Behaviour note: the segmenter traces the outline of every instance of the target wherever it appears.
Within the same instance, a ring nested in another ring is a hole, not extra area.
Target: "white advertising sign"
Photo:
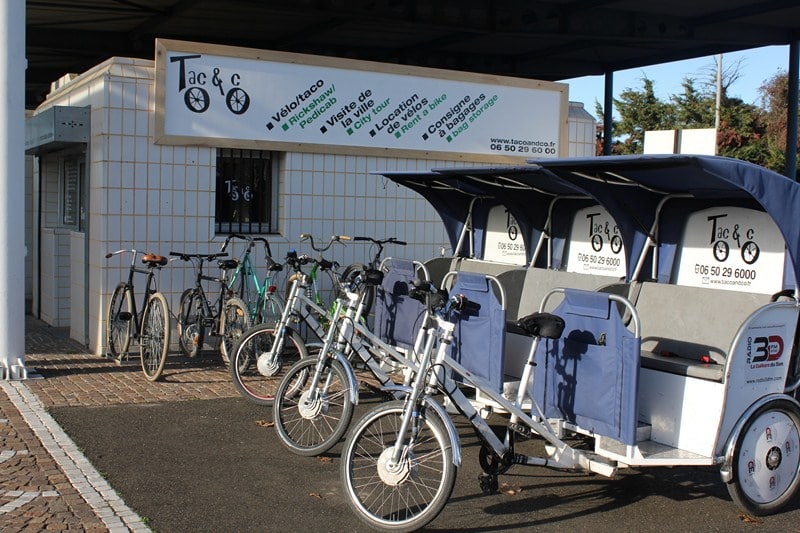
[[[192,43],[157,41],[157,100],[163,107],[157,126],[158,143],[185,143],[217,139],[288,144],[295,146],[318,145],[476,154],[485,154],[526,158],[551,158],[560,155],[566,85],[511,78],[493,78],[496,83],[486,83],[487,76],[459,73],[441,71],[404,67],[405,75],[388,71],[399,67],[347,60],[283,54],[198,44],[192,52]]]
[[[515,218],[502,206],[496,206],[489,211],[485,239],[483,259],[493,261],[518,265],[526,265],[526,251],[524,241]]]
[[[626,262],[622,238],[616,223],[604,208],[599,206],[592,206],[578,211],[575,215],[569,242],[569,251],[567,261],[567,271],[609,276],[625,277],[626,273]]]
[[[785,247],[783,239],[777,227],[766,213],[738,207],[708,209],[694,213],[688,219],[680,254],[677,283],[683,285],[772,294],[782,289]]]

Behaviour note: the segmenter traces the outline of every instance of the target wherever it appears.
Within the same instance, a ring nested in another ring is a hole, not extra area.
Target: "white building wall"
[[[72,238],[73,279],[70,288],[86,291],[85,300],[72,293],[69,314],[80,316],[73,323],[72,337],[84,341],[82,317],[87,316],[89,348],[98,355],[104,352],[105,305],[117,283],[125,278],[131,258],[117,256],[107,261],[105,253],[128,247],[166,255],[172,252],[204,253],[218,250],[223,238],[214,234],[216,174],[216,148],[196,146],[162,146],[154,144],[154,95],[153,62],[145,60],[114,58],[77,77],[50,97],[41,109],[52,105],[91,106],[91,138],[88,148],[88,256],[83,267],[80,260],[83,256],[81,239]],[[385,254],[423,260],[451,251],[442,223],[435,211],[417,194],[369,172],[389,170],[421,170],[435,167],[477,165],[462,162],[307,153],[286,153],[279,156],[278,232],[266,236],[278,261],[292,247],[300,253],[315,253],[298,239],[301,232],[326,240],[333,234],[364,235],[377,238],[396,237],[409,243],[409,247],[388,249]],[[174,261],[159,273],[159,287],[175,311],[182,291],[194,282],[191,266]],[[58,227],[58,159],[50,156],[42,166],[46,203],[44,228]],[[335,246],[326,256],[344,265],[369,260],[370,247],[362,243]],[[42,309],[55,296],[42,288]],[[70,250],[52,268],[62,268],[70,258]],[[84,288],[85,267],[89,269],[89,286]],[[54,317],[59,324],[69,319]],[[136,289],[144,289],[141,279]]]
[[[569,130],[568,137],[569,157],[592,157],[596,155],[596,122],[593,116],[585,110],[583,103],[577,102],[569,102],[568,126]]]

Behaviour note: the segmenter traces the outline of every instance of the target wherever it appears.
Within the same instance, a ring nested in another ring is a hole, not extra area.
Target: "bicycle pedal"
[[[508,422],[507,426],[510,430],[526,438],[532,438],[533,436],[531,429],[526,425],[513,422]]]
[[[499,488],[499,484],[497,475],[484,473],[479,476],[479,485],[481,490],[484,495],[489,495],[498,493]]]
[[[200,324],[205,328],[213,328],[214,326],[214,320],[211,318],[201,318],[200,320]]]

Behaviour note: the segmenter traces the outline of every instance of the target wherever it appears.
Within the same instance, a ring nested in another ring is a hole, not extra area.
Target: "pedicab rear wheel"
[[[737,440],[733,461],[734,479],[727,486],[733,501],[754,515],[760,516],[776,513],[795,497],[800,483],[800,412],[795,404],[784,400],[779,400],[767,404],[757,410],[746,423]]]

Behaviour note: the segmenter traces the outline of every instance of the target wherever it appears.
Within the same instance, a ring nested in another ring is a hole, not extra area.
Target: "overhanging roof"
[[[640,0],[554,0],[543,2],[524,0],[292,0],[26,0],[26,106],[30,108],[43,101],[51,83],[67,73],[80,73],[112,56],[152,58],[156,37],[449,69],[546,80],[558,80],[770,45],[783,45],[800,39],[800,4],[794,0],[673,0],[669,2],[644,2]]]

